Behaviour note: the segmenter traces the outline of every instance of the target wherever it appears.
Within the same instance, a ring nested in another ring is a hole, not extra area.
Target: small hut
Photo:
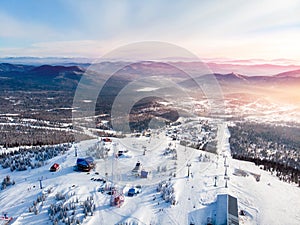
[[[94,160],[92,157],[88,157],[86,158],[78,158],[77,161],[76,166],[78,171],[81,171],[88,172],[93,168],[95,167]]]
[[[133,170],[132,169],[132,173],[136,174],[140,173],[141,169],[142,166],[140,162],[138,161],[135,166]]]
[[[128,192],[128,196],[132,197],[133,196],[137,194],[135,188],[133,188],[133,187],[129,189]]]
[[[60,165],[58,163],[54,163],[50,168],[50,172],[55,172],[59,170],[60,169]]]
[[[145,170],[142,170],[141,173],[141,178],[148,178],[148,176],[149,172]]]

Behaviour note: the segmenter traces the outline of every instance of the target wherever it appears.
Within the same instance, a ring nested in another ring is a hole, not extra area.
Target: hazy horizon
[[[153,1],[149,2],[129,1],[119,1],[109,2],[92,0],[87,2],[54,0],[41,3],[30,0],[25,2],[13,1],[0,1],[0,18],[1,22],[0,39],[0,57],[15,57],[24,56],[45,57],[49,56],[64,57],[79,57],[98,58],[118,47],[134,42],[157,40],[178,45],[192,52],[200,58],[236,59],[240,60],[257,59],[273,60],[279,63],[278,59],[288,59],[300,62],[300,54],[298,42],[300,38],[299,29],[299,22],[300,4],[294,1],[275,2],[267,0],[246,2],[230,1],[223,2],[215,1],[180,1],[175,4],[169,1]]]

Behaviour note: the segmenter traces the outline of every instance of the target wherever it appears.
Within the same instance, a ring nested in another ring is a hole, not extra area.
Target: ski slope
[[[72,169],[76,162],[74,145],[66,154],[49,160],[45,166],[35,169],[18,172],[0,168],[0,176],[1,180],[8,174],[17,184],[0,191],[0,204],[1,210],[14,218],[11,224],[17,225],[52,224],[49,218],[48,212],[50,205],[56,203],[55,196],[58,192],[71,196],[68,201],[78,198],[78,216],[84,224],[93,225],[126,224],[191,224],[206,224],[207,218],[212,216],[216,209],[216,199],[218,194],[228,193],[237,198],[239,210],[244,210],[246,216],[239,216],[240,224],[293,225],[300,224],[300,188],[295,185],[282,182],[275,177],[251,163],[235,160],[230,157],[230,148],[228,140],[230,135],[225,122],[219,120],[218,129],[218,137],[217,154],[205,152],[180,145],[178,141],[174,141],[161,130],[150,137],[127,137],[123,139],[113,139],[111,143],[105,143],[106,147],[110,149],[107,160],[98,159],[96,168],[89,173],[83,172],[76,172]],[[96,179],[107,179],[107,183],[118,187],[125,194],[125,203],[120,207],[110,206],[111,195],[99,192],[99,188],[106,185]],[[157,190],[158,183],[164,180],[173,187],[176,200],[176,204],[172,205],[164,200]],[[88,196],[92,196],[95,203],[95,210],[93,216],[87,216],[85,220],[80,205]],[[99,141],[95,139],[81,142],[77,144],[79,157],[85,157],[88,149]],[[144,169],[150,172],[148,178],[144,179],[134,176],[131,171],[139,160]],[[37,215],[27,210],[42,192],[47,196],[44,202],[38,205],[39,212]],[[128,189],[136,185],[142,185],[142,192],[132,197],[127,196]],[[177,160],[172,159],[172,155],[163,155],[165,149],[170,145],[177,150]],[[228,166],[227,173],[229,177],[228,188],[225,188],[224,176],[225,172],[224,160]],[[53,163],[59,163],[61,167],[59,171],[51,173],[49,169]],[[116,158],[115,153],[125,149],[129,151],[125,157]],[[250,175],[245,177],[234,175],[235,169],[244,171]],[[258,183],[253,175],[261,175]],[[40,189],[39,182],[42,178],[43,189]],[[198,160],[201,153],[203,160]],[[51,194],[46,192],[51,189]],[[217,186],[215,187],[215,176]]]

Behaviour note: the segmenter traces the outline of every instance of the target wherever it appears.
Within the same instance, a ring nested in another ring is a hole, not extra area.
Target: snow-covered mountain
[[[230,135],[227,127],[227,123],[221,120],[208,122],[217,128],[217,149],[215,154],[199,150],[180,144],[180,140],[184,140],[195,133],[189,129],[199,127],[199,119],[191,119],[173,127],[154,131],[149,135],[140,136],[132,135],[121,139],[113,138],[108,142],[100,141],[96,139],[82,142],[75,144],[66,152],[48,160],[39,168],[11,172],[9,168],[5,169],[0,168],[1,179],[8,175],[15,183],[0,191],[0,199],[1,211],[14,218],[11,224],[63,224],[61,218],[70,218],[70,223],[66,220],[66,224],[76,224],[77,220],[83,224],[184,224],[207,224],[208,217],[215,221],[216,203],[218,194],[230,194],[238,199],[238,211],[244,214],[239,216],[239,224],[283,224],[292,225],[300,223],[300,216],[299,200],[300,189],[294,184],[290,184],[279,181],[276,177],[249,162],[238,161],[231,158],[228,139]],[[88,172],[77,172],[73,170],[77,157],[84,157],[99,152],[103,152],[104,148],[108,155],[102,159],[96,159],[96,168]],[[126,198],[121,207],[111,206],[111,196],[109,192],[111,184]],[[137,162],[141,164],[143,169],[149,173],[146,179],[131,173]],[[140,193],[131,197],[127,196],[129,189],[141,185]],[[49,172],[49,168],[55,163],[59,163],[61,169],[56,172]],[[228,177],[227,183],[229,187],[225,188],[225,177]],[[2,153],[14,150],[1,149]],[[200,137],[206,134],[202,129]],[[92,210],[88,210],[90,202]]]

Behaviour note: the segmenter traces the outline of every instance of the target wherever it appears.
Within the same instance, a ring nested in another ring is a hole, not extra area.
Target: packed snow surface
[[[260,169],[252,163],[235,160],[230,157],[229,134],[226,122],[218,121],[218,135],[217,154],[209,153],[180,145],[179,141],[171,139],[164,130],[154,131],[150,137],[140,136],[141,137],[131,136],[121,139],[112,138],[112,142],[103,144],[98,139],[86,141],[75,144],[67,153],[47,161],[46,165],[36,169],[11,172],[9,168],[5,169],[0,168],[0,176],[1,180],[8,175],[17,183],[0,191],[0,204],[1,212],[5,212],[14,219],[11,223],[15,225],[22,224],[52,224],[48,213],[50,205],[59,202],[54,198],[57,193],[67,194],[72,199],[78,198],[78,216],[83,224],[131,224],[202,224],[206,224],[208,217],[212,217],[216,206],[215,202],[218,194],[227,193],[237,198],[239,210],[244,210],[245,216],[239,216],[239,224],[292,225],[300,224],[300,188],[293,184],[284,183],[269,173]],[[89,148],[97,144],[103,145],[110,150],[106,159],[96,159],[96,168],[88,173],[74,171],[74,166],[76,162],[75,151],[75,145],[78,152],[78,157],[87,157]],[[119,191],[124,193],[125,201],[120,207],[110,205],[111,195],[101,191],[109,185],[117,187]],[[172,187],[175,205],[165,201],[157,190],[158,185],[163,181]],[[85,219],[79,205],[92,195],[95,206],[93,216],[88,215]],[[38,204],[38,214],[29,212],[29,208],[41,193],[46,193],[46,198],[43,204]],[[142,178],[131,172],[138,161],[142,164],[141,168],[150,173],[147,178]],[[141,192],[131,197],[127,196],[128,189],[141,185]],[[177,155],[176,160],[173,154],[163,154],[168,147],[176,149]],[[60,170],[56,172],[49,172],[49,168],[55,163],[60,164]],[[228,188],[225,188],[225,171],[224,162],[228,165],[227,173],[229,178],[228,183]],[[243,171],[248,176],[242,176],[235,173],[236,169]],[[119,151],[124,151],[122,155],[115,157]],[[260,176],[260,181],[256,181],[256,176]],[[42,180],[42,190],[38,180]],[[51,193],[46,192],[51,189]],[[105,179],[106,183],[101,182]]]

